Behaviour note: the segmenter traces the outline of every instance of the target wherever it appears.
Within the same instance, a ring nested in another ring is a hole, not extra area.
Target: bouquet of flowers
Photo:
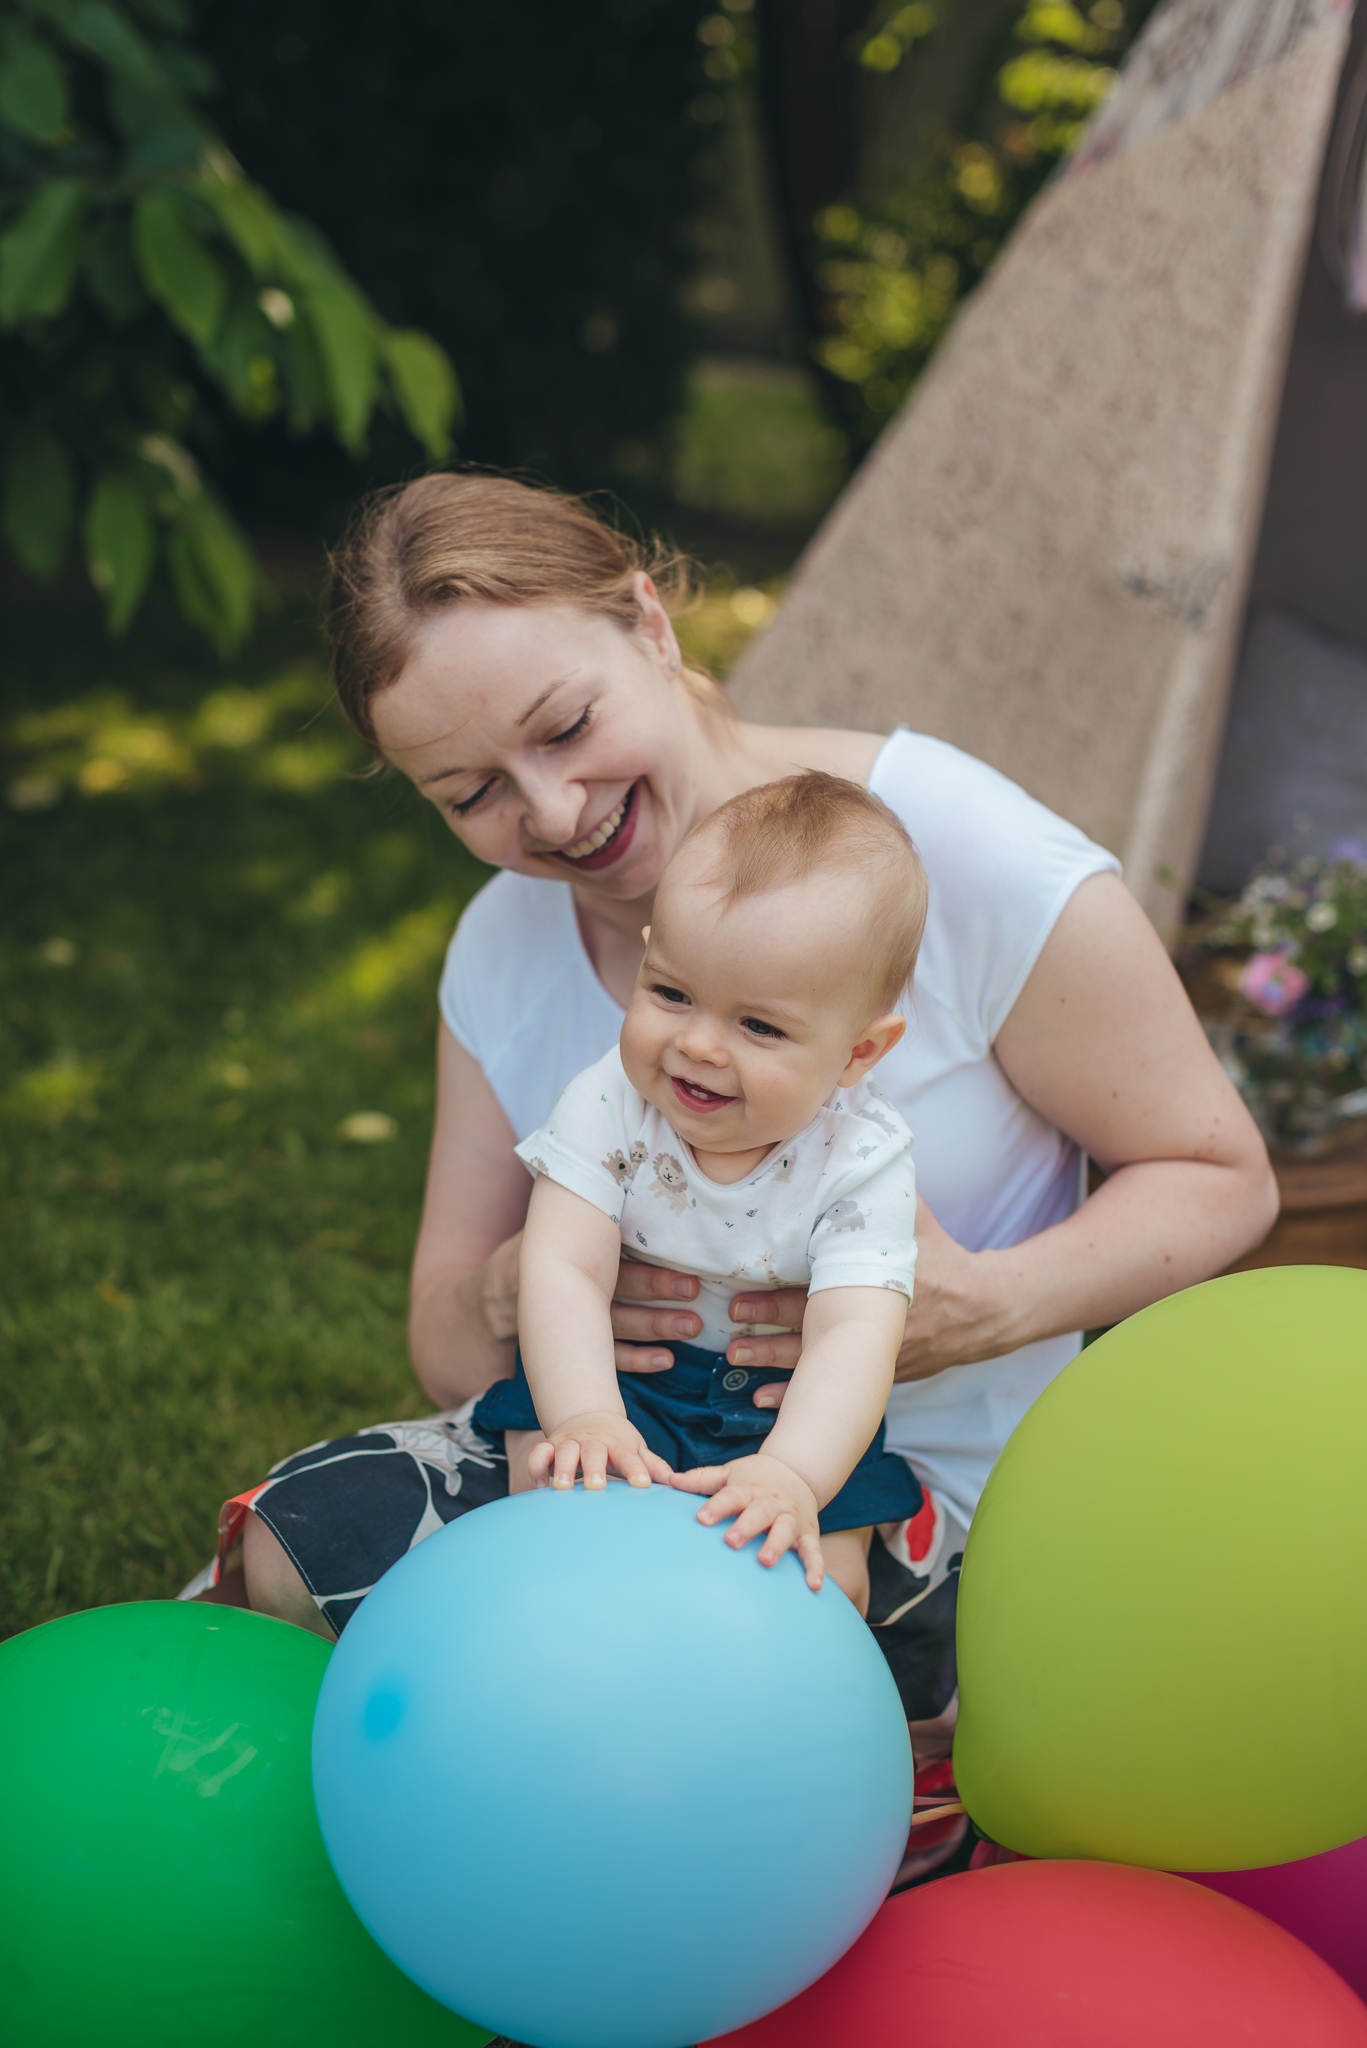
[[[1323,1152],[1361,1131],[1367,1114],[1367,845],[1342,840],[1323,858],[1305,857],[1290,863],[1277,851],[1255,871],[1236,901],[1212,905],[1209,920],[1191,935],[1196,945],[1219,955],[1216,977],[1234,999],[1223,1017],[1205,1020],[1214,1046],[1270,1145],[1301,1154]]]

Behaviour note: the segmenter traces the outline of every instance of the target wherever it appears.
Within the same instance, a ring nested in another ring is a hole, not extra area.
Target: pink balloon
[[[1185,1874],[1191,1880],[1251,1908],[1290,1932],[1327,1962],[1363,1998],[1367,2001],[1367,1842],[1367,1837],[1305,1860],[1246,1871]]]

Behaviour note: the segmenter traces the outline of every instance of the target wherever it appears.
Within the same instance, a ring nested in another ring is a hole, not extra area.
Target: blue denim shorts
[[[777,1419],[776,1411],[755,1408],[752,1395],[761,1384],[792,1378],[790,1372],[775,1368],[742,1368],[728,1364],[725,1355],[682,1344],[667,1346],[674,1358],[673,1369],[647,1374],[621,1373],[618,1384],[629,1418],[650,1448],[678,1471],[723,1463],[758,1450]],[[885,1428],[881,1420],[875,1437],[843,1487],[819,1515],[822,1533],[907,1520],[919,1512],[923,1499],[921,1488],[905,1459],[884,1449]],[[477,1402],[471,1420],[475,1428],[493,1439],[508,1430],[530,1430],[540,1427],[519,1352],[513,1377],[496,1383]]]

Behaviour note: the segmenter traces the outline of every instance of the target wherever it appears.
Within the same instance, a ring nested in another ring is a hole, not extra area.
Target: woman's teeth
[[[614,812],[599,825],[592,834],[560,850],[564,856],[573,859],[581,859],[600,849],[614,834],[622,822],[631,794],[629,789]]]

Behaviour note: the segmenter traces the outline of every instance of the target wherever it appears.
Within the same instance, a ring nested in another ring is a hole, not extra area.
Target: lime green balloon
[[[1367,1835],[1367,1272],[1304,1266],[1251,1272],[1202,1284],[1142,1311],[1089,1347],[1044,1393],[1014,1432],[990,1477],[965,1550],[958,1621],[961,1709],[954,1748],[957,1781],[972,1817],[998,1842],[1036,1856],[1100,1858],[1175,1870],[1239,1869],[1297,1860]]]
[[[99,1609],[47,1624],[0,1645],[0,2040],[14,2048],[238,2048],[260,2040],[295,2048],[477,2048],[491,2038],[428,1998],[387,1959],[353,1914],[329,1866],[315,1817],[310,1778],[311,1721],[328,1651],[319,1638],[263,1616],[198,1604],[154,1601]]]

